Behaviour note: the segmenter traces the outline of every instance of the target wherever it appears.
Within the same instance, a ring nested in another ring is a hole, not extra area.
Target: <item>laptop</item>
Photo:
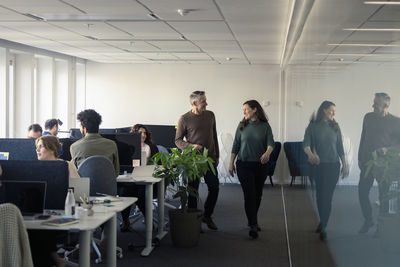
[[[69,178],[69,188],[73,188],[74,196],[76,202],[80,202],[80,203],[84,202],[81,200],[85,198],[83,197],[89,197],[90,191],[90,178],[84,177],[80,178]]]
[[[154,177],[152,176],[155,169],[156,165],[147,165],[145,166],[138,166],[134,168],[131,175],[134,179],[146,178],[150,178]]]
[[[15,205],[19,208],[24,219],[34,219],[43,214],[45,205],[47,183],[43,181],[24,181],[4,180],[1,181],[0,194],[0,203],[11,203]]]

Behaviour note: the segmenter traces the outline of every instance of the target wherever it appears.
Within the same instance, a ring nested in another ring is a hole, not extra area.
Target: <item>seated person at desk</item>
[[[36,141],[36,151],[38,159],[39,160],[63,160],[56,157],[59,155],[61,145],[57,137],[51,135],[40,136]],[[79,175],[75,166],[72,162],[68,161],[67,160],[69,171],[69,177],[72,178],[80,178],[80,175]]]
[[[152,143],[151,133],[143,124],[137,124],[132,127],[130,131],[131,133],[140,132],[141,134],[141,151],[146,153],[146,162],[142,165],[146,165],[150,163],[150,158],[159,151],[158,150],[157,146]],[[121,189],[121,195],[128,197],[136,197],[139,199],[136,203],[145,218],[145,185],[129,184],[131,185],[124,185]],[[121,213],[123,220],[123,224],[120,231],[124,232],[129,231],[129,224],[130,226],[129,218],[131,207],[129,207],[124,210]],[[157,187],[155,187],[153,191],[153,197],[157,195]]]
[[[33,124],[28,127],[28,134],[27,138],[30,138],[35,139],[41,136],[43,131],[41,126],[38,124]]]
[[[72,161],[78,169],[81,163],[87,158],[91,156],[101,155],[106,157],[110,160],[113,165],[115,170],[116,176],[118,176],[120,169],[117,146],[115,142],[111,140],[102,137],[99,133],[99,126],[102,121],[101,115],[94,110],[90,109],[82,111],[77,115],[77,119],[79,120],[81,124],[80,128],[83,138],[75,142],[71,145],[70,150]]]

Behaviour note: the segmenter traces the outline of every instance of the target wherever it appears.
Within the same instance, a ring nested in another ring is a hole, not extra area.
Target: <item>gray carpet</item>
[[[219,199],[214,214],[214,220],[219,228],[218,232],[209,230],[203,225],[204,232],[201,236],[199,244],[196,248],[176,248],[172,244],[168,234],[161,242],[161,246],[155,248],[149,257],[140,257],[141,248],[136,248],[132,251],[128,249],[128,243],[132,242],[137,245],[144,244],[144,226],[141,222],[134,225],[136,232],[126,233],[118,233],[118,245],[124,249],[124,258],[117,261],[118,266],[203,266],[295,266],[293,267],[326,266],[364,266],[369,267],[382,266],[386,267],[399,266],[400,253],[393,249],[393,245],[388,245],[383,238],[373,238],[373,231],[365,235],[359,235],[357,232],[362,223],[362,219],[357,196],[357,187],[347,186],[338,186],[335,193],[332,214],[327,228],[328,238],[325,243],[319,240],[318,235],[314,233],[318,220],[310,191],[298,186],[290,187],[285,185],[282,189],[279,185],[272,187],[266,184],[259,214],[259,224],[262,229],[258,240],[249,240],[247,224],[243,206],[243,196],[240,185],[234,184],[221,185]],[[285,202],[290,250],[288,250],[282,192],[284,196]],[[206,186],[201,184],[200,191],[201,199],[205,201]],[[376,190],[372,191],[372,199],[376,199]],[[101,264],[93,266],[106,266]]]

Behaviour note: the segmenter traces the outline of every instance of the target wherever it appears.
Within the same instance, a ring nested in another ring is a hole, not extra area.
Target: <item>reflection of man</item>
[[[27,138],[30,138],[35,139],[41,136],[43,131],[41,126],[38,124],[33,124],[28,127],[28,134]]]
[[[359,184],[359,199],[363,215],[365,219],[364,223],[358,233],[366,233],[374,224],[372,216],[372,210],[369,198],[369,193],[375,179],[380,177],[374,177],[371,171],[368,176],[365,176],[366,168],[366,164],[372,157],[372,152],[376,151],[379,153],[386,153],[389,147],[399,145],[400,129],[400,119],[388,113],[388,108],[390,104],[390,97],[385,93],[376,93],[375,95],[373,107],[373,112],[367,113],[364,117],[363,125],[358,156],[360,171],[361,169]],[[383,197],[388,191],[390,185],[384,182],[379,182],[379,196],[380,206],[379,213],[382,215],[388,212],[388,200]]]
[[[96,112],[97,111],[90,109],[86,110],[82,111],[77,115],[77,119],[80,121],[81,125],[80,127],[83,138],[77,141],[71,145],[70,149],[72,160],[76,166],[78,168],[81,163],[87,158],[91,156],[99,155],[106,156],[114,166],[117,177],[119,174],[119,163],[118,152],[116,144],[111,140],[104,138],[98,134],[99,126],[102,121],[101,115]]]
[[[204,147],[208,149],[208,154],[215,162],[215,166],[218,166],[219,150],[216,129],[216,123],[214,113],[210,111],[206,110],[207,102],[206,96],[204,91],[195,91],[190,96],[190,102],[192,106],[192,110],[181,116],[179,120],[176,133],[175,142],[178,148],[183,149],[187,148],[191,143],[195,149],[202,150]],[[219,184],[218,175],[215,175],[209,170],[204,177],[204,179],[208,187],[208,195],[204,207],[204,212],[203,221],[210,229],[217,230],[217,227],[211,218],[213,212],[217,201],[219,190]],[[197,198],[189,195],[188,202],[188,208],[197,208]],[[189,184],[197,190],[199,187],[199,181],[196,181]]]

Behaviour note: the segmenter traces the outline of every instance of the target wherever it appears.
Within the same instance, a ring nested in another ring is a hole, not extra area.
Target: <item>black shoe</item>
[[[203,217],[202,220],[203,223],[207,224],[208,228],[212,230],[218,230],[218,228],[211,218],[212,217]]]
[[[257,226],[257,230],[258,232],[262,231],[260,227],[259,228],[258,224],[255,224],[256,228]],[[249,223],[248,225],[250,227],[251,227]]]
[[[358,233],[361,234],[367,233],[369,230],[374,224],[371,220],[366,220],[360,229]]]
[[[255,239],[257,239],[259,235],[258,234],[257,226],[252,226],[249,232],[249,234],[250,238]]]
[[[319,237],[321,241],[325,241],[327,237],[327,233],[323,230],[322,229],[319,235]]]
[[[321,223],[319,223],[315,231],[315,233],[321,233],[323,229],[322,230],[322,226]]]

